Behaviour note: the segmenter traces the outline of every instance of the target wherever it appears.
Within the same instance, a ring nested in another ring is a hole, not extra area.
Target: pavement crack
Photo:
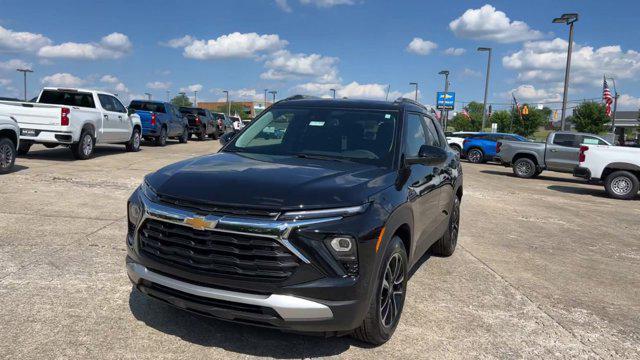
[[[462,245],[463,244],[458,243],[458,246],[485,267],[486,270],[496,276],[509,287],[517,293],[523,297],[542,313],[547,317],[570,335],[587,349],[595,356],[600,359],[602,358],[594,349],[581,339],[572,331],[568,328],[563,325],[549,313],[546,311],[536,302],[527,295],[516,286],[510,282],[503,276],[495,270],[488,264],[484,261],[475,255],[469,250]]]

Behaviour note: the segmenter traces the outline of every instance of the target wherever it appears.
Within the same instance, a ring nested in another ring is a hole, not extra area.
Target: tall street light
[[[445,129],[446,129],[447,118],[448,116],[448,111],[445,110],[445,104],[446,102],[449,85],[448,77],[450,73],[448,70],[443,70],[438,73],[440,75],[445,75],[445,83],[443,101],[443,106],[441,110],[441,117],[444,130]],[[445,117],[445,113],[446,115],[447,117]]]
[[[553,20],[553,23],[560,23],[569,25],[569,38],[567,58],[565,73],[564,84],[563,99],[561,117],[561,130],[564,130],[565,126],[565,119],[567,103],[570,70],[573,40],[574,24],[578,19],[578,13],[567,13],[569,14],[564,14],[560,17]]]
[[[487,118],[487,110],[486,112],[487,104],[488,91],[490,76],[490,72],[492,53],[492,48],[484,47],[478,47],[476,51],[484,51],[488,52],[488,56],[486,74],[483,107],[483,113],[481,129],[485,129]]]
[[[33,71],[34,70],[23,68],[25,69],[15,69],[19,72],[22,72],[24,76],[24,100],[26,103],[27,99],[27,82],[26,77],[27,79],[27,73],[32,73]]]
[[[276,90],[272,90],[268,92],[271,94],[272,94],[273,98],[273,103],[275,103],[276,96],[277,92]]]
[[[225,94],[226,94],[226,99],[228,111],[227,112],[227,116],[230,116],[230,108],[229,95],[229,91],[223,90],[225,91],[221,91]]]
[[[332,92],[332,96],[334,100],[336,97],[336,89],[332,89],[334,88],[330,89],[330,91]]]
[[[415,91],[414,100],[417,101],[418,93],[418,83],[414,82],[410,82],[409,85],[414,86],[415,86]]]
[[[166,90],[167,100],[168,103],[170,100],[170,90]]]
[[[197,107],[197,95],[198,91],[194,90],[194,106]]]
[[[151,100],[152,96],[152,94],[150,93],[145,92],[144,94],[147,96],[148,100]]]

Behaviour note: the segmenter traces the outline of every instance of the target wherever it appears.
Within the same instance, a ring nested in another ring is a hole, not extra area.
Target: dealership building
[[[267,102],[265,107],[265,101],[243,101],[239,102],[233,101],[229,104],[225,101],[221,102],[198,102],[196,106],[212,111],[226,113],[229,105],[231,109],[231,115],[240,115],[241,119],[248,120],[253,119],[258,114],[264,110],[266,106],[271,105],[271,102]]]

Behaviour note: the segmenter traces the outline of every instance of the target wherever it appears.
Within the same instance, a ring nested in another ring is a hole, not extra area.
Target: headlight
[[[295,211],[286,212],[279,217],[278,220],[292,220],[315,219],[321,218],[340,217],[344,217],[359,214],[364,212],[367,208],[369,204],[368,203],[363,205],[348,207],[338,208],[317,210]]]

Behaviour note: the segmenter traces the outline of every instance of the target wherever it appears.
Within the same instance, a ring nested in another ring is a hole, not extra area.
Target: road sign
[[[455,101],[455,92],[447,92],[445,97],[445,92],[437,92],[437,109],[441,109],[450,110],[454,109]]]

